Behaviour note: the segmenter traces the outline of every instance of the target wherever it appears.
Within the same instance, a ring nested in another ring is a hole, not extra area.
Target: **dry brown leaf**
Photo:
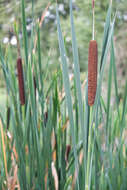
[[[72,190],[76,189],[75,188],[76,181],[77,177],[77,170],[75,170],[75,171],[72,183]]]
[[[79,162],[81,166],[83,159],[83,150],[81,150],[79,157]]]
[[[52,170],[52,174],[54,179],[55,189],[56,190],[58,190],[59,185],[57,172],[55,166],[54,162],[52,162],[51,166]]]
[[[48,173],[48,162],[46,162],[46,166],[45,177],[45,190],[47,190],[47,185]]]
[[[46,15],[46,13],[51,3],[52,2],[49,2],[46,8],[45,9],[45,10],[42,14],[41,19],[39,23],[39,27],[41,27],[42,24]],[[34,48],[33,52],[35,52],[37,43],[37,36],[36,36],[34,44]]]
[[[8,178],[7,163],[6,154],[6,149],[5,142],[4,138],[5,139],[4,135],[5,136],[2,123],[0,119],[0,128],[1,132],[2,144],[3,153],[4,161],[4,165],[5,169],[6,179]]]

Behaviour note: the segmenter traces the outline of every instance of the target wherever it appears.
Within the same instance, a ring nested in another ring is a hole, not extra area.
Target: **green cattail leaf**
[[[61,58],[62,70],[63,74],[64,88],[66,96],[66,100],[68,109],[68,113],[70,121],[70,127],[72,139],[73,148],[74,152],[75,160],[75,164],[77,172],[78,172],[79,168],[78,170],[78,161],[76,147],[76,139],[74,131],[74,126],[73,109],[71,95],[71,91],[70,87],[69,76],[67,64],[66,55],[65,49],[64,42],[63,38],[60,24],[60,20],[58,11],[58,7],[56,7],[56,11],[57,27],[59,43],[60,52]],[[77,178],[78,188],[79,190],[79,183]]]
[[[22,0],[21,1],[22,5],[21,3],[22,7],[22,25],[23,33],[24,47],[24,52],[25,50],[24,54],[25,52],[25,57],[26,65],[28,65],[28,41],[27,37],[26,22],[25,7],[25,2],[26,1]]]
[[[122,129],[125,121],[125,115],[127,111],[126,108],[127,110],[127,82],[126,80],[125,87],[124,97],[123,104],[122,112],[121,125],[122,125],[121,127]]]
[[[72,43],[73,55],[74,67],[74,71],[76,86],[76,91],[78,100],[79,108],[79,116],[82,129],[83,129],[84,125],[84,121],[83,108],[82,95],[81,88],[80,73],[79,61],[78,50],[76,39],[76,37],[74,25],[73,15],[72,8],[72,0],[70,0],[70,11],[71,27]]]
[[[112,84],[112,67],[114,59],[113,58],[113,52],[111,47],[110,61],[109,71],[108,80],[108,87],[107,102],[107,112],[106,125],[106,129],[107,133],[110,129],[108,131],[108,123],[109,125],[108,121],[109,123],[110,109],[111,95],[112,86],[111,88]]]
[[[103,42],[102,47],[102,52],[100,66],[100,70],[101,70],[103,62],[105,52],[108,40],[109,33],[111,20],[111,13],[112,7],[110,3],[107,14],[106,19],[104,30]]]
[[[115,93],[116,98],[117,110],[119,118],[120,120],[120,116],[119,105],[119,99],[118,90],[117,77],[116,67],[115,60],[115,56],[114,47],[113,38],[112,40],[112,52],[113,66],[113,75],[114,79]]]

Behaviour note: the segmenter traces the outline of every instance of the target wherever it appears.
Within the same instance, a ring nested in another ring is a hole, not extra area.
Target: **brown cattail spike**
[[[70,151],[71,151],[71,145],[67,145],[66,147],[65,158],[66,162],[68,163]]]
[[[96,94],[97,80],[97,67],[98,57],[97,42],[95,40],[91,40],[89,45],[89,49],[88,64],[88,105],[91,106],[94,104]]]
[[[35,97],[36,99],[36,90],[37,88],[36,79],[34,75],[33,79],[34,85]]]
[[[23,59],[19,58],[17,60],[17,67],[18,77],[19,91],[20,101],[21,105],[24,105],[25,103],[25,97],[24,82],[23,73],[22,60]]]
[[[92,0],[92,8],[94,9],[95,4],[95,0]]]
[[[10,107],[7,107],[7,120],[6,118],[7,124],[7,131],[9,129],[10,119],[10,110],[11,112]]]

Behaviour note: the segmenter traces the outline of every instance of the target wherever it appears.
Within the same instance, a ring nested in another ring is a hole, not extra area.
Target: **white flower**
[[[17,45],[17,41],[16,36],[12,36],[11,40],[10,41],[11,45],[13,45],[13,46]]]

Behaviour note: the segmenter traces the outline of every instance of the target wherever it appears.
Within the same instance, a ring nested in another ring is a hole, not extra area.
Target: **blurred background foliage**
[[[73,0],[73,9],[77,40],[78,44],[79,51],[80,67],[83,72],[87,69],[88,49],[89,41],[92,35],[92,15],[91,0]],[[21,25],[22,21],[21,16],[21,0],[0,0],[0,40],[3,47],[10,46],[13,53],[10,60],[16,62],[16,56],[17,51],[16,40],[15,35],[13,31],[14,27],[14,23],[17,22],[19,26],[20,35],[19,35],[22,40],[22,29]],[[126,52],[127,46],[127,36],[126,38],[127,30],[126,24],[127,20],[127,0],[113,0],[114,15],[117,10],[117,15],[115,31],[115,45],[117,66],[118,78],[120,86],[123,86],[124,80],[127,70],[127,63],[126,65],[127,56]],[[41,29],[41,38],[42,60],[45,67],[47,63],[47,57],[49,58],[48,61],[51,71],[59,67],[59,53],[57,36],[56,21],[55,6],[56,8],[56,1],[52,0]],[[61,17],[61,21],[65,42],[70,70],[72,70],[73,66],[71,42],[71,31],[70,27],[69,6],[69,0],[57,0],[58,4],[59,10]],[[46,7],[49,1],[45,0],[26,0],[26,13],[27,21],[26,19],[27,27],[27,33],[30,38],[31,35],[31,30],[37,19],[40,18]],[[95,10],[96,18],[95,29],[96,35],[96,39],[98,43],[99,51],[100,52],[102,44],[102,39],[104,26],[105,22],[106,12],[109,4],[109,0],[101,1],[103,0],[96,0],[95,2],[96,6]],[[32,17],[32,4],[33,2],[34,21]]]

